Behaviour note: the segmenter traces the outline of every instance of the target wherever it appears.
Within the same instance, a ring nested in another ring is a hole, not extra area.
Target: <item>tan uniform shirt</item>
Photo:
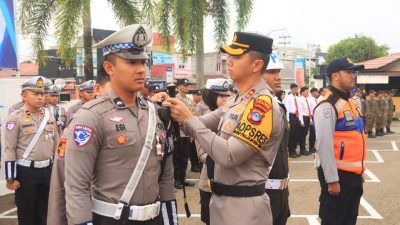
[[[280,144],[284,128],[283,113],[275,98],[271,95],[271,90],[264,81],[261,81],[243,95],[230,98],[223,107],[201,117],[192,117],[185,125],[187,134],[194,137],[202,147],[215,161],[214,181],[228,185],[258,185],[265,184],[269,174],[269,168],[272,164]],[[272,216],[267,194],[261,196],[244,198],[239,197],[219,196],[213,193],[210,205],[210,219],[212,225],[228,224],[233,225],[258,225],[263,224],[268,225],[272,224]],[[217,129],[219,134],[214,133],[209,130]]]
[[[68,133],[68,128],[66,128],[63,135],[60,138],[60,143],[57,150],[55,154],[54,161],[52,169],[51,180],[49,194],[48,208],[47,219],[47,225],[67,225],[68,223],[66,213],[65,188],[64,189],[65,175],[64,171],[65,169],[65,164],[64,157],[67,138],[66,134]]]
[[[8,113],[10,114],[15,111],[23,107],[24,106],[24,102],[21,101],[15,104],[9,108]]]
[[[206,162],[207,154],[197,141],[196,142],[196,148],[199,160],[203,165],[200,175],[199,184],[199,189],[206,192],[211,192],[210,187],[209,189],[208,182],[207,167]],[[210,112],[211,112],[208,106],[202,101],[196,106],[195,111],[195,115],[198,116],[202,116]],[[214,133],[217,130],[213,130]]]
[[[69,126],[68,137],[65,159],[65,183],[68,221],[77,224],[92,220],[92,210],[91,197],[102,201],[117,204],[134,170],[144,144],[148,125],[148,102],[141,98],[137,98],[137,108],[127,108],[116,94],[111,89],[108,94],[83,105]],[[173,172],[172,157],[167,158],[164,171],[160,181],[159,177],[161,169],[161,155],[157,155],[156,144],[161,143],[164,150],[165,132],[163,124],[157,116],[157,124],[156,135],[160,138],[154,138],[153,148],[129,205],[144,205],[154,203],[159,197],[161,201],[167,201],[175,199],[173,184]]]
[[[77,104],[70,107],[66,114],[66,119],[65,126],[69,126],[69,125],[74,117],[75,117],[76,112],[82,107],[83,104],[84,103],[81,102],[77,103]]]
[[[394,110],[394,105],[392,97],[387,97],[388,101],[388,121],[392,121],[393,114]]]
[[[194,113],[195,108],[194,103],[192,100],[187,97],[188,96],[183,97],[179,94],[177,94],[176,98],[180,100],[188,107],[190,111]],[[180,133],[180,137],[186,137],[186,135],[182,130],[181,128]]]
[[[5,125],[6,126],[5,133],[5,161],[15,161],[18,159],[22,159],[24,153],[40,126],[44,117],[44,108],[42,108],[40,112],[32,113],[26,110],[24,106],[8,116]],[[54,152],[58,145],[59,137],[54,117],[51,114],[44,129],[39,138],[28,157],[25,159],[36,161],[48,160],[53,156]]]

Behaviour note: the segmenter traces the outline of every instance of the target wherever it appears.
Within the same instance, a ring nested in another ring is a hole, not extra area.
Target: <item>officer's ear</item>
[[[103,67],[105,72],[111,77],[112,76],[114,76],[114,69],[113,71],[114,64],[112,62],[108,61],[105,60],[103,63]]]
[[[253,68],[252,72],[255,73],[261,73],[261,75],[263,71],[262,69],[264,66],[264,61],[260,59],[258,59],[254,61],[253,64]]]

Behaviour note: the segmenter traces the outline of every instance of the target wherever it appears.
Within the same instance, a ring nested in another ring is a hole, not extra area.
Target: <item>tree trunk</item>
[[[92,45],[92,34],[91,21],[90,4],[90,0],[84,0],[83,5],[83,34],[84,56],[84,70],[85,80],[92,80],[93,78],[93,66]]]
[[[203,88],[204,84],[204,40],[203,36],[204,26],[204,22],[201,22],[202,26],[200,26],[198,36],[196,43],[196,80],[197,88]]]

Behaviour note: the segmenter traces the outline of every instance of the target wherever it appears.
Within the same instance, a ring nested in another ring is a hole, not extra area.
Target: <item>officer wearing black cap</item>
[[[272,51],[272,39],[255,33],[236,32],[231,45],[221,46],[221,52],[229,54],[227,63],[230,77],[237,86],[238,93],[235,97],[229,98],[226,104],[212,112],[200,117],[194,116],[190,111],[181,101],[172,98],[168,100],[172,105],[171,114],[174,119],[184,124],[184,128],[187,134],[195,139],[208,155],[215,162],[215,166],[207,159],[207,167],[212,195],[210,205],[210,223],[214,225],[220,224],[241,225],[272,225],[272,217],[269,200],[265,190],[265,185],[268,175],[281,141],[285,124],[282,120],[283,112],[272,94],[272,89],[268,87],[262,79],[262,75],[267,67],[269,60],[268,56]],[[217,130],[216,134],[211,130]]]
[[[331,83],[330,91],[325,95],[323,100],[318,104],[314,111],[314,118],[316,133],[316,147],[318,156],[316,162],[321,189],[319,215],[321,219],[321,224],[332,225],[339,225],[356,224],[360,200],[363,192],[364,173],[365,169],[366,148],[362,117],[353,101],[350,101],[350,95],[349,91],[355,86],[355,72],[363,69],[364,65],[353,64],[347,57],[341,57],[333,60],[328,66],[326,71]]]
[[[158,116],[155,104],[138,95],[145,83],[146,69],[146,62],[149,58],[146,49],[152,40],[152,32],[148,26],[140,24],[133,24],[125,27],[107,37],[95,46],[102,48],[104,59],[103,66],[105,71],[110,77],[110,89],[107,94],[84,104],[77,113],[68,129],[65,159],[65,185],[67,209],[69,224],[90,225],[134,225],[138,224],[155,225],[177,225],[177,208],[173,186],[172,139],[165,129],[164,124]]]
[[[194,183],[192,181],[186,180],[186,172],[189,158],[191,154],[190,147],[192,140],[181,131],[179,140],[177,140],[177,144],[175,145],[175,149],[173,157],[174,159],[174,168],[175,188],[182,189],[183,185],[188,186],[194,186]],[[189,108],[191,112],[194,112],[194,104],[192,100],[187,96],[189,90],[188,87],[190,83],[188,79],[177,79],[177,85],[178,93],[176,98],[181,100]],[[196,158],[198,153],[194,153]],[[192,165],[194,163],[191,161]]]

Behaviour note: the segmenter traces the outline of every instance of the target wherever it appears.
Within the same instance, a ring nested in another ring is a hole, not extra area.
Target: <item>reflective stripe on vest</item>
[[[334,138],[334,153],[338,169],[349,172],[360,174],[365,170],[364,161],[366,157],[366,149],[364,133],[363,129],[364,125],[363,122],[362,117],[353,101],[347,101],[341,98],[335,103],[335,107],[337,111],[337,119],[335,127]]]

